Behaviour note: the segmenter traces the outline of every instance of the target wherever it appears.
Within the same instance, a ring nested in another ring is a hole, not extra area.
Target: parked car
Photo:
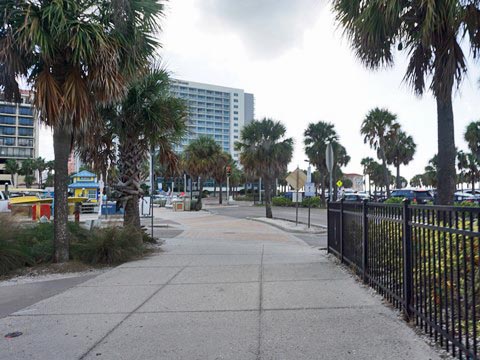
[[[461,202],[478,203],[480,200],[479,196],[474,195],[470,193],[464,192],[455,192],[454,197],[454,202]]]
[[[370,200],[370,197],[367,195],[362,194],[358,193],[349,193],[344,195],[343,197],[344,201],[357,201]]]
[[[428,190],[408,189],[398,189],[391,192],[391,198],[404,198],[409,199],[412,203],[419,204],[425,204],[430,201],[433,202],[434,198],[433,194]]]

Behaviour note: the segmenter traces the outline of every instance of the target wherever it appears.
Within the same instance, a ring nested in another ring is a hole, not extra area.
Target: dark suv
[[[403,189],[399,190],[393,190],[391,194],[391,198],[404,198],[409,199],[412,203],[421,204],[425,204],[430,201],[433,202],[434,198],[433,194],[428,190]]]

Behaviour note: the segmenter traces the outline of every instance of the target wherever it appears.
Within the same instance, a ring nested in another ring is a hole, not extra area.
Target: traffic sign
[[[305,189],[305,195],[306,197],[310,197],[315,196],[315,183],[313,182],[307,182],[304,187]]]
[[[287,183],[291,186],[296,190],[298,190],[304,187],[307,177],[305,173],[301,170],[298,167],[297,169],[289,174],[286,179]]]
[[[336,184],[338,188],[339,187],[342,187],[343,183],[341,180],[338,180]]]
[[[326,165],[329,173],[332,173],[333,169],[334,161],[334,156],[332,143],[328,143],[326,151]]]

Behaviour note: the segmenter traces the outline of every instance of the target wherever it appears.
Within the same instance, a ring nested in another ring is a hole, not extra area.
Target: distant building
[[[350,179],[352,182],[352,189],[356,191],[364,191],[364,176],[360,174],[354,173],[350,173],[348,174],[343,174],[344,178]]]
[[[212,136],[225,152],[230,153],[234,160],[239,160],[238,153],[234,149],[234,143],[239,140],[240,132],[243,127],[254,119],[254,95],[245,92],[241,89],[227,87],[181,80],[172,80],[171,90],[174,96],[181,98],[187,101],[189,110],[188,127],[189,133],[182,143],[175,149],[179,152],[182,152],[185,146],[202,134]]]
[[[16,103],[8,102],[4,100],[3,94],[0,94],[0,184],[10,183],[11,175],[5,172],[5,164],[8,159],[12,159],[16,160],[20,163],[25,159],[38,157],[39,122],[33,107],[31,95],[29,91],[21,90],[21,103]],[[23,182],[22,177],[16,182]]]
[[[73,192],[73,196],[78,197],[86,197],[94,202],[98,201],[99,194],[98,194],[100,186],[97,181],[97,177],[95,174],[88,171],[81,171],[81,172],[71,175],[72,183],[68,187],[69,191]]]

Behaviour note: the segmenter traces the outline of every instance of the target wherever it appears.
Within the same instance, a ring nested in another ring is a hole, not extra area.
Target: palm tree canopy
[[[480,3],[476,0],[411,1],[379,0],[362,1],[358,0],[334,0],[333,5],[337,21],[344,29],[356,54],[365,65],[371,68],[376,68],[394,63],[394,50],[405,51],[411,58],[404,79],[411,85],[417,94],[422,94],[426,87],[426,77],[433,74],[430,86],[436,98],[448,96],[455,81],[459,85],[467,68],[464,51],[460,45],[463,40],[467,39],[473,58],[480,56]]]
[[[392,132],[391,136],[389,136],[387,140],[386,152],[387,164],[393,164],[396,168],[402,164],[406,165],[412,160],[416,150],[416,145],[412,137],[408,135],[402,130],[398,129],[397,131]]]
[[[235,149],[241,152],[240,157],[240,162],[244,168],[244,170],[254,176],[272,179],[279,176],[287,167],[293,155],[293,138],[285,138],[286,128],[281,122],[265,118],[259,121],[254,120],[243,128],[241,132],[241,141],[235,143]]]
[[[143,68],[157,45],[157,40],[150,35],[158,30],[157,19],[162,13],[162,5],[155,0],[146,1],[142,0],[116,1],[99,0],[95,2],[72,0],[35,1],[23,0],[2,0],[0,7],[3,25],[0,30],[0,84],[4,89],[6,98],[19,100],[19,79],[26,79],[34,91],[34,102],[41,119],[50,126],[65,128],[71,133],[78,129],[88,127],[95,112],[95,105],[99,103],[108,103],[122,95],[128,78],[137,70]]]
[[[338,142],[338,137],[333,124],[321,121],[314,123],[309,123],[307,128],[304,132],[304,138],[305,152],[311,164],[321,171],[326,171],[326,149],[329,142]]]
[[[369,144],[371,148],[376,150],[383,147],[386,138],[392,129],[398,126],[396,122],[397,116],[386,109],[375,108],[375,109],[369,111],[362,123],[361,128],[361,133],[364,137],[364,143]]]
[[[200,136],[189,144],[185,149],[183,154],[184,158],[184,167],[189,174],[193,177],[199,177],[206,178],[212,175],[217,165],[217,159],[222,156],[222,150],[220,145],[210,136]]]
[[[469,148],[472,152],[473,153],[480,157],[480,121],[475,121],[477,122],[472,122],[468,125],[464,134],[464,138],[467,143]]]

